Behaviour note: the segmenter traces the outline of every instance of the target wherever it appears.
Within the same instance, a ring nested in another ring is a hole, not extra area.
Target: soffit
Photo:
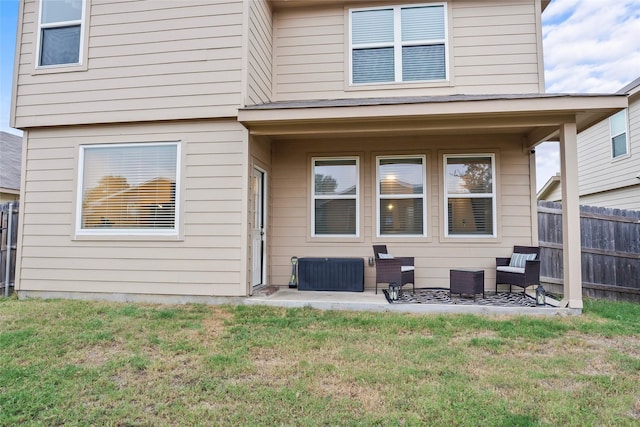
[[[491,134],[500,133],[521,134],[533,145],[553,137],[562,123],[576,123],[579,132],[627,106],[627,98],[623,95],[568,95],[536,94],[532,95],[498,95],[392,98],[379,98],[277,102],[247,107],[239,110],[237,119],[248,128],[251,134],[283,138],[293,138],[327,136],[403,135],[426,134]]]

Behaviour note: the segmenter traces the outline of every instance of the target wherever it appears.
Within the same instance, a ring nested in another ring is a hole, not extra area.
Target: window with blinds
[[[342,157],[338,158],[312,158],[313,165],[312,170],[313,175],[312,194],[312,230],[313,236],[348,236],[353,237],[358,236],[359,224],[359,159],[355,157]]]
[[[350,42],[351,84],[446,80],[446,11],[445,4],[430,4],[428,5],[413,5],[377,8],[373,9],[350,9]]]
[[[612,157],[615,158],[626,156],[628,153],[627,122],[627,110],[623,110],[610,117],[610,133],[612,152]]]
[[[377,160],[378,236],[426,236],[426,156],[379,156]]]
[[[469,236],[496,237],[496,231],[495,215],[496,209],[495,186],[495,159],[493,154],[486,155],[444,155],[445,182],[446,236],[452,237]]]
[[[41,0],[40,5],[39,35],[38,39],[39,51],[38,66],[46,66],[76,64],[81,64],[82,31],[85,0]]]
[[[80,169],[77,231],[82,234],[176,234],[178,230],[178,180],[179,172],[180,144],[175,143],[112,144],[106,145],[88,145],[80,147]]]

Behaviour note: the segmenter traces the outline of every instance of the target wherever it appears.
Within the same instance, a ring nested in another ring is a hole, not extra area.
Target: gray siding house
[[[585,205],[634,210],[640,210],[640,77],[617,92],[629,96],[629,107],[587,129],[578,135],[578,167],[580,203]]]

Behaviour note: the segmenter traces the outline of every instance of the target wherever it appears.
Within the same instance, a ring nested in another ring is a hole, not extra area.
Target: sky
[[[615,93],[632,81],[640,77],[640,0],[553,0],[543,13],[543,47],[545,66],[545,84],[547,93]],[[536,147],[537,186],[538,190],[546,183],[549,178],[560,171],[558,142],[546,142]]]
[[[543,41],[546,89],[547,93],[614,93],[640,76],[640,0],[553,0],[543,14]],[[9,128],[9,117],[18,4],[18,0],[0,0],[0,130],[20,135],[20,131]],[[536,147],[537,187],[539,190],[549,178],[559,171],[558,143],[548,142]]]

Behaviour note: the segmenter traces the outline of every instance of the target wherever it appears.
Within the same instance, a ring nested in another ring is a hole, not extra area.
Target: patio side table
[[[450,271],[450,294],[460,294],[461,297],[464,294],[473,295],[474,301],[477,294],[482,293],[482,297],[485,298],[484,283],[484,270],[466,270],[454,269]]]

